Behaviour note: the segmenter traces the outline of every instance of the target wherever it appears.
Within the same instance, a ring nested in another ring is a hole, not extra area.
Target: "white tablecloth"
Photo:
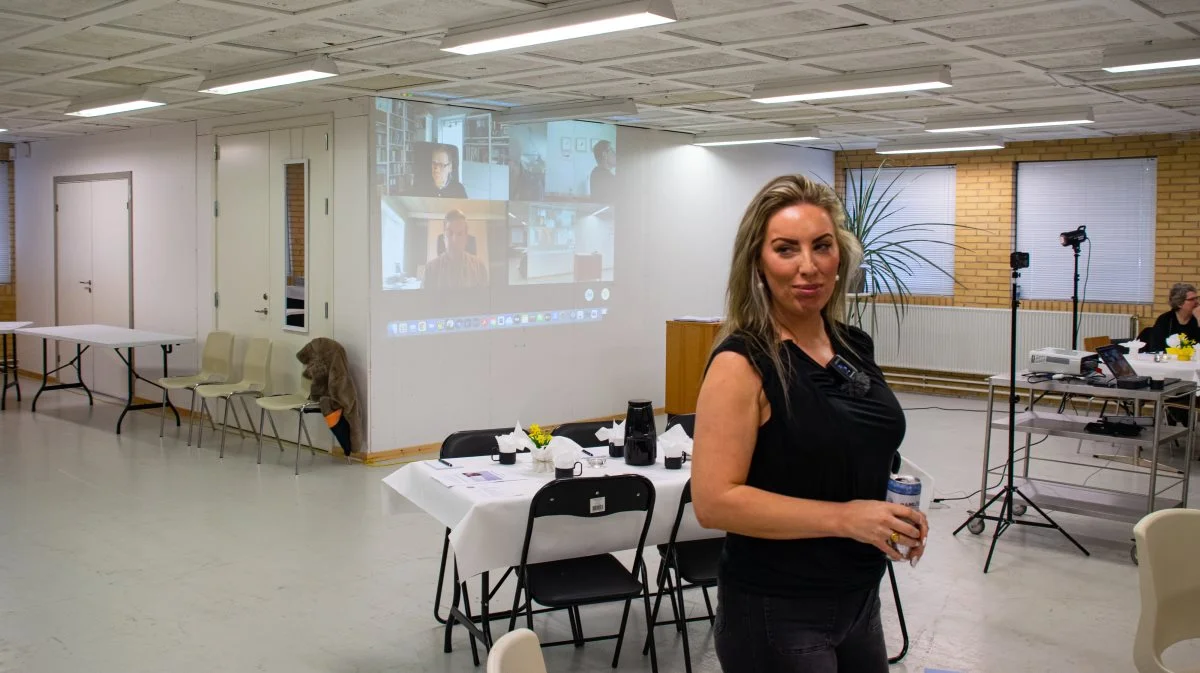
[[[1138,375],[1156,378],[1178,378],[1185,381],[1193,381],[1200,382],[1200,364],[1195,360],[1183,362],[1172,360],[1161,362],[1154,362],[1153,354],[1140,354],[1126,356],[1130,364]]]
[[[384,479],[385,507],[392,514],[401,495],[451,529],[450,541],[454,549],[461,577],[467,578],[489,570],[508,568],[519,564],[530,505],[535,492],[553,478],[553,473],[534,473],[530,455],[519,453],[516,466],[502,466],[487,457],[451,459],[456,468],[486,470],[505,475],[519,474],[523,480],[476,485],[445,486],[435,479],[434,460],[408,464]],[[536,524],[530,552],[531,563],[635,549],[642,520],[642,513],[621,513],[598,519],[566,517],[541,517]],[[655,466],[630,467],[621,459],[609,458],[605,468],[584,467],[584,477],[636,473],[651,479],[657,494],[645,546],[667,543],[683,489],[690,476],[690,462],[680,470],[664,469],[661,454]],[[688,506],[679,535],[680,541],[722,536],[724,532],[702,529]],[[607,455],[607,446],[589,450],[598,455]]]

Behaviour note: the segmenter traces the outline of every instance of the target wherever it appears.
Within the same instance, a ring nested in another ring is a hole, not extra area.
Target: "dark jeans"
[[[888,671],[887,655],[880,618],[880,603],[877,589],[839,596],[802,599],[762,596],[744,593],[723,584],[719,589],[719,600],[714,631],[716,651],[724,673],[884,673]]]

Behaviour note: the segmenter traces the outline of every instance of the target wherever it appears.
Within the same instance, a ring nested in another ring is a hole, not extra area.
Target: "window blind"
[[[0,284],[7,284],[12,282],[12,252],[11,248],[13,221],[13,205],[11,191],[12,162],[0,161]]]
[[[873,235],[881,236],[873,248],[887,243],[921,239],[905,245],[950,274],[954,274],[955,248],[951,245],[955,240],[955,228],[951,226],[934,226],[895,230],[906,225],[936,223],[943,225],[955,223],[956,171],[954,166],[887,168],[880,170],[874,197],[877,201],[897,194],[889,209],[893,213],[881,222]],[[954,295],[954,281],[921,258],[903,260],[912,273],[897,273],[914,295]],[[876,170],[872,169],[847,170],[847,208],[853,210],[858,198],[856,187],[861,180],[868,184]],[[880,193],[894,180],[894,184],[886,197]]]
[[[1072,248],[1062,246],[1058,235],[1084,224],[1091,243],[1082,244],[1080,260],[1080,301],[1127,303],[1149,303],[1153,301],[1155,250],[1156,160],[1152,158],[1127,159],[1019,163],[1017,170],[1017,249],[1031,254],[1031,264],[1021,277],[1022,296],[1032,299],[1070,300],[1072,293]]]

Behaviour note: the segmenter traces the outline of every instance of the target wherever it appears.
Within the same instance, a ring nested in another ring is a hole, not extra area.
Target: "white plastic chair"
[[[208,334],[202,354],[201,369],[196,375],[157,378],[156,383],[163,389],[162,412],[160,422],[160,438],[164,436],[169,390],[191,390],[191,400],[189,406],[189,428],[187,444],[191,446],[192,432],[196,413],[195,408],[196,386],[212,383],[223,383],[228,380],[232,372],[234,337],[231,332],[215,331]]]
[[[1186,509],[1169,509],[1152,513],[1141,519],[1134,528],[1138,560],[1139,581],[1141,597],[1141,612],[1134,644],[1134,662],[1139,673],[1200,673],[1200,668],[1168,669],[1162,661],[1162,653],[1176,643],[1200,638],[1200,510]]]
[[[528,629],[522,628],[510,631],[494,642],[488,654],[486,665],[486,673],[547,673],[539,639],[536,634]]]
[[[262,455],[262,435],[265,430],[264,417],[270,421],[274,436],[281,452],[284,448],[272,415],[275,411],[295,411],[299,414],[295,468],[295,474],[299,475],[299,456],[301,447],[299,440],[301,433],[307,441],[311,451],[315,457],[315,448],[304,422],[304,414],[309,413],[319,413],[319,404],[309,398],[312,382],[301,375],[300,380],[300,389],[299,393],[258,397],[255,402],[260,408],[260,416],[258,440],[258,464],[261,464]]]
[[[207,399],[221,399],[225,403],[219,456],[223,458],[228,417],[233,398],[240,398],[252,431],[259,435],[253,424],[250,411],[245,401],[245,396],[260,397],[265,390],[269,380],[269,366],[272,342],[265,338],[250,339],[244,360],[242,380],[234,383],[198,385],[195,390],[201,398],[201,416],[207,412]],[[197,447],[202,443],[202,421],[197,436]],[[239,431],[242,429],[236,408],[234,408],[235,421],[238,425]]]

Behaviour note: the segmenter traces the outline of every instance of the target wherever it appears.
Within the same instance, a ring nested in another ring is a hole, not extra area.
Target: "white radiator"
[[[891,304],[879,304],[873,309],[865,306],[862,327],[874,337],[876,359],[879,365],[961,373],[988,374],[1007,372],[1009,365],[1010,309],[996,309],[910,305],[902,316],[898,331],[894,310]],[[1027,362],[1029,350],[1050,346],[1069,348],[1071,337],[1071,312],[1022,310],[1018,311],[1017,369]],[[1081,349],[1084,337],[1107,336],[1115,338],[1132,338],[1133,316],[1125,314],[1082,313],[1079,332]]]

